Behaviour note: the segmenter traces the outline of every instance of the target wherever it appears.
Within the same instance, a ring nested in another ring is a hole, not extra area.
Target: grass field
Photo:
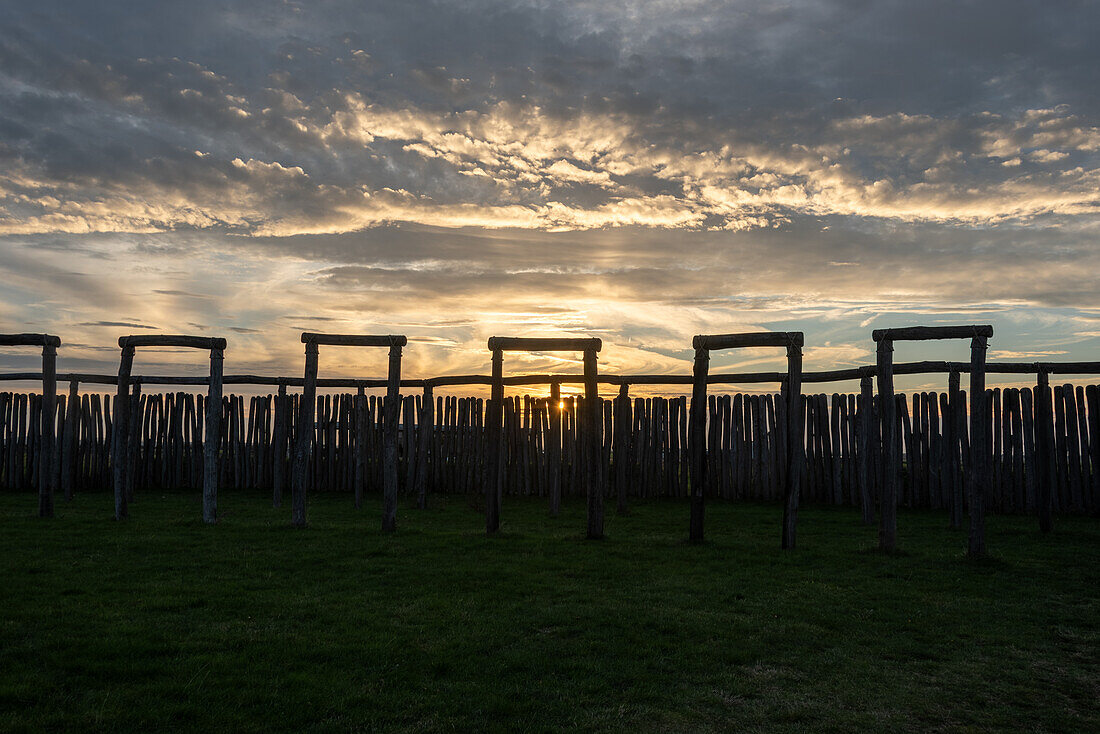
[[[990,559],[974,563],[964,558],[965,534],[947,530],[943,514],[900,513],[900,555],[875,553],[876,533],[850,511],[804,507],[800,518],[798,551],[780,552],[778,506],[709,504],[706,544],[685,544],[688,505],[670,502],[636,504],[628,517],[609,516],[605,541],[583,541],[584,507],[576,501],[550,520],[542,502],[505,498],[501,536],[485,537],[482,516],[461,497],[442,500],[425,513],[401,506],[397,535],[382,535],[376,497],[357,514],[346,497],[311,497],[309,529],[291,530],[288,509],[275,511],[260,494],[221,496],[219,526],[203,526],[198,494],[142,495],[125,524],[113,522],[108,495],[87,495],[59,506],[56,520],[36,520],[32,495],[0,494],[0,729],[458,730],[650,730],[903,731],[960,730],[1099,731],[1100,722],[1100,520],[1061,519],[1053,536],[1041,537],[1032,518],[989,517]]]

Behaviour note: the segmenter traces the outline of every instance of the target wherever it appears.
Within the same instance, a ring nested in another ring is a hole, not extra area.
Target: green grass
[[[942,513],[900,513],[900,555],[875,553],[876,533],[849,510],[803,508],[796,552],[779,551],[779,507],[712,503],[707,507],[707,544],[686,544],[687,504],[673,502],[637,503],[628,518],[609,514],[605,541],[583,541],[584,507],[576,501],[551,520],[542,502],[505,498],[501,536],[485,537],[482,516],[462,498],[439,499],[426,513],[401,505],[397,535],[382,535],[377,497],[356,513],[346,497],[313,496],[308,530],[289,528],[289,509],[272,510],[263,495],[223,494],[220,524],[202,526],[197,493],[140,496],[127,523],[113,522],[108,495],[81,495],[50,521],[36,520],[32,495],[0,494],[0,730],[153,729],[312,730],[774,730],[779,731],[1100,730],[1100,521],[1062,518],[1053,536],[1041,537],[1031,518],[989,517],[990,559],[976,562],[964,558],[965,534],[948,530]]]

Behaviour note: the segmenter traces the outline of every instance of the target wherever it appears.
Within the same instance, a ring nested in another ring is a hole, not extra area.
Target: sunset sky
[[[691,335],[758,330],[804,330],[807,370],[873,363],[872,328],[914,324],[993,323],[990,359],[1100,360],[1100,4],[1081,2],[623,2],[202,2],[0,2],[0,331],[44,331],[62,336],[59,371],[115,371],[120,334],[164,332],[226,336],[226,373],[299,374],[302,361],[301,331],[408,334],[405,375],[487,373],[489,335],[593,335],[605,339],[599,368],[609,372],[689,373]],[[323,350],[322,375],[379,376],[386,358],[377,350]],[[715,371],[777,369],[782,350],[715,354]],[[134,372],[201,372],[202,356],[150,352]],[[967,358],[967,344],[899,346],[895,359]],[[571,357],[510,360],[513,371],[578,371]],[[0,352],[0,372],[36,368],[35,352]]]

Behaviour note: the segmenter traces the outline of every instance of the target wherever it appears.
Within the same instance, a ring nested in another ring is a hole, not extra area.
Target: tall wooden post
[[[1053,530],[1052,511],[1052,495],[1053,478],[1052,455],[1053,441],[1051,396],[1048,372],[1040,368],[1037,374],[1037,383],[1034,397],[1037,453],[1037,466],[1035,470],[1037,476],[1039,492],[1038,504],[1039,524],[1041,532],[1048,533]]]
[[[554,380],[550,385],[550,408],[549,412],[550,428],[548,452],[549,494],[549,510],[551,516],[556,517],[560,511],[561,495],[561,452],[562,448],[561,427],[561,402],[560,383]]]
[[[970,428],[972,452],[972,468],[970,474],[969,514],[970,518],[969,541],[969,556],[978,557],[985,554],[984,492],[988,479],[989,454],[988,445],[988,420],[985,413],[986,398],[985,393],[985,379],[987,339],[984,335],[975,335],[971,342],[970,394]]]
[[[434,391],[432,383],[425,383],[422,401],[422,409],[419,421],[418,469],[416,473],[417,505],[418,509],[426,509],[427,503],[429,460],[429,454],[433,443],[434,421]]]
[[[866,526],[874,523],[874,502],[872,462],[872,453],[878,443],[873,416],[873,380],[869,374],[864,374],[860,380],[860,426],[861,430],[860,443],[859,474],[862,520]]]
[[[306,525],[306,490],[308,481],[310,456],[313,440],[316,397],[316,386],[319,352],[317,342],[306,342],[303,388],[299,410],[297,430],[297,444],[293,472],[292,499],[292,526],[303,529]]]
[[[54,516],[54,483],[52,465],[55,445],[56,405],[56,346],[48,340],[44,340],[42,351],[42,381],[41,436],[42,440],[39,469],[39,518],[49,518]]]
[[[614,420],[613,449],[616,477],[617,513],[623,515],[627,513],[627,486],[629,479],[629,474],[632,431],[630,416],[630,405],[629,384],[624,382],[620,386],[619,393],[614,406]]]
[[[122,347],[115,402],[111,452],[115,501],[115,518],[119,521],[128,517],[128,508],[126,498],[127,467],[129,428],[129,383],[135,351],[135,347],[128,345]]]
[[[583,352],[584,372],[586,419],[588,462],[588,470],[586,474],[588,522],[587,539],[602,539],[604,535],[604,516],[603,512],[604,488],[601,476],[601,446],[602,408],[598,390],[597,373],[597,355],[595,349],[588,349]]]
[[[952,370],[949,374],[948,393],[948,400],[950,416],[945,418],[945,425],[950,453],[950,460],[948,465],[951,472],[950,481],[951,495],[950,518],[950,528],[955,529],[961,529],[964,510],[964,500],[961,476],[961,437],[958,430],[959,424],[959,413],[964,409],[961,402],[960,373],[956,370]]]
[[[354,452],[352,459],[354,463],[353,483],[354,503],[355,509],[361,509],[365,479],[366,447],[366,397],[363,385],[358,385],[356,394],[353,404],[354,433],[355,437]]]
[[[802,344],[791,341],[787,346],[788,371],[787,380],[788,391],[787,410],[787,460],[786,491],[781,547],[785,549],[794,549],[796,542],[797,510],[798,510],[801,474],[803,465],[803,426],[801,405],[802,363]]]
[[[704,496],[706,461],[707,380],[709,371],[709,350],[705,348],[696,348],[693,369],[693,379],[692,398],[690,408],[690,426],[691,484],[689,538],[690,542],[702,542],[704,535]]]
[[[289,410],[289,401],[286,380],[281,378],[279,382],[275,405],[274,429],[273,442],[273,508],[281,507],[286,485],[287,440],[288,436]]]
[[[77,417],[80,409],[79,400],[79,381],[71,379],[66,407],[64,444],[62,445],[61,458],[61,489],[67,502],[73,499],[73,491],[77,442]]]
[[[217,523],[218,468],[223,385],[223,365],[224,357],[222,349],[215,348],[210,350],[210,369],[207,401],[206,402],[206,423],[204,448],[203,517],[204,522],[210,524]]]
[[[139,475],[143,479],[144,472],[139,472],[140,467],[139,462],[144,438],[143,434],[141,393],[142,385],[140,378],[131,382],[131,389],[129,395],[129,429],[126,441],[123,446],[124,454],[120,459],[126,463],[124,495],[127,505],[134,501],[135,491],[135,485],[138,481]]]
[[[399,410],[401,406],[400,387],[400,378],[402,347],[392,343],[389,348],[389,356],[386,403],[384,408],[383,483],[383,508],[382,531],[391,532],[396,530],[397,499],[398,489],[398,454],[397,441]]]
[[[490,402],[488,408],[488,454],[487,471],[489,475],[485,484],[485,493],[486,532],[490,534],[495,533],[499,530],[499,526],[502,486],[501,480],[502,464],[501,436],[502,426],[504,392],[503,381],[503,350],[495,348],[492,352],[492,381]]]
[[[898,440],[895,423],[895,407],[893,380],[892,340],[884,338],[877,342],[877,377],[880,408],[884,467],[882,492],[880,502],[880,531],[879,546],[881,551],[890,552],[896,550],[897,536],[897,492],[898,466],[900,459]]]

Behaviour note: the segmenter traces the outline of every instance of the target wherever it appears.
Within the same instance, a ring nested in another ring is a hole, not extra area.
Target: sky
[[[688,374],[693,334],[770,330],[806,332],[805,368],[811,371],[874,363],[871,329],[915,324],[992,323],[991,360],[1100,360],[1100,94],[1100,4],[1088,2],[794,0],[789,2],[594,1],[458,2],[70,2],[0,0],[0,330],[61,335],[59,371],[116,372],[118,335],[160,332],[225,336],[227,373],[299,375],[303,357],[300,331],[406,334],[405,376],[488,373],[488,336],[601,336],[600,371]],[[382,350],[332,349],[321,352],[321,376],[377,377],[386,369]],[[782,368],[783,350],[742,350],[712,354],[712,371],[762,371]],[[202,373],[202,354],[142,351],[134,373]],[[509,372],[579,371],[578,355],[510,356]],[[898,345],[895,360],[967,359],[967,343]],[[0,352],[0,372],[36,368],[34,350]]]

